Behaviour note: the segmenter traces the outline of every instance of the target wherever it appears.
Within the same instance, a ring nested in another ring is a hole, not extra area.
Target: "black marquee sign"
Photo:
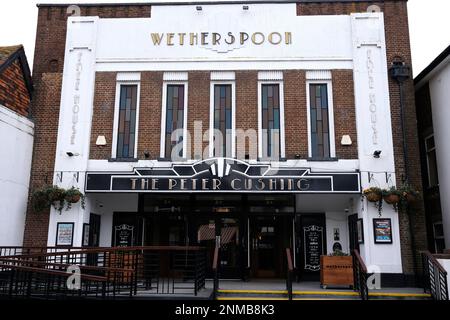
[[[87,172],[85,192],[134,192],[138,193],[153,192],[239,192],[312,193],[360,193],[360,176],[358,172],[342,173],[334,172],[321,173],[313,172],[309,169],[292,167],[274,167],[268,164],[250,164],[241,160],[222,158],[214,158],[190,164],[172,164],[171,167],[135,168],[133,172]]]

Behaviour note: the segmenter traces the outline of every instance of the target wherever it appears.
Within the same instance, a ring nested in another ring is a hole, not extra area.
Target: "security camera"
[[[379,158],[380,158],[382,151],[378,150],[376,150],[375,152],[374,150],[373,157],[378,159]]]
[[[75,155],[71,152],[67,152],[67,154],[66,152],[67,156],[72,157]]]

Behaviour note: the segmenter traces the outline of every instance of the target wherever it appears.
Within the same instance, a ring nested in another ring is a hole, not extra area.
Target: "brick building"
[[[0,245],[12,245],[19,246],[23,243],[26,208],[29,191],[34,125],[30,118],[31,99],[33,90],[31,76],[23,46],[14,46],[0,47],[0,143],[2,147],[0,153]]]
[[[223,254],[223,277],[281,277],[285,269],[283,248],[288,247],[294,251],[294,264],[301,279],[315,278],[320,267],[319,256],[339,249],[347,253],[358,248],[367,265],[381,272],[384,283],[404,285],[413,281],[415,270],[419,270],[418,250],[427,248],[423,203],[419,200],[405,212],[386,204],[380,210],[361,196],[363,190],[371,187],[390,188],[408,182],[418,188],[422,186],[416,127],[413,81],[407,77],[400,85],[389,73],[391,66],[411,66],[406,0],[370,1],[270,1],[127,4],[113,5],[85,4],[68,11],[66,5],[40,5],[33,76],[36,90],[33,105],[36,133],[31,184],[33,191],[51,183],[67,189],[75,186],[86,194],[85,204],[77,203],[61,213],[53,207],[39,215],[28,209],[24,241],[26,245],[120,246],[125,245],[202,245],[212,248],[220,241]]]

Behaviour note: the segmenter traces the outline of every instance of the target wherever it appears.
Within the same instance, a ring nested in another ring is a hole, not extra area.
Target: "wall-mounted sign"
[[[191,164],[174,164],[168,168],[137,168],[130,174],[123,173],[87,172],[85,192],[190,192],[277,192],[284,193],[288,192],[299,193],[360,193],[360,178],[358,172],[346,173],[314,173],[309,169],[292,167],[288,168],[280,168],[265,164],[251,164],[235,159],[214,158]]]
[[[57,222],[56,242],[56,246],[72,246],[73,242],[74,224],[73,222],[59,222],[58,224]]]
[[[392,234],[392,230],[391,219],[387,219],[383,218],[384,219],[373,219],[373,223],[374,237],[375,243],[380,244],[391,244],[393,243]]]
[[[134,226],[125,224],[124,224],[119,225],[114,227],[115,237],[115,241],[114,246],[118,247],[122,247],[133,246],[134,244]]]
[[[310,271],[320,271],[320,257],[323,253],[324,237],[324,228],[319,226],[311,225],[303,228],[304,238],[304,258],[305,260],[304,269]]]

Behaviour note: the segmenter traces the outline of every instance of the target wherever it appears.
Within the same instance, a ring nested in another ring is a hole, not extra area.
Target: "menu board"
[[[304,269],[310,271],[320,271],[320,257],[323,253],[324,233],[323,227],[320,227],[315,225],[311,225],[307,227],[303,227],[304,237],[304,258],[305,262],[304,265]]]
[[[120,247],[133,246],[134,244],[134,226],[125,224],[121,224],[123,225],[115,226],[115,246]]]

